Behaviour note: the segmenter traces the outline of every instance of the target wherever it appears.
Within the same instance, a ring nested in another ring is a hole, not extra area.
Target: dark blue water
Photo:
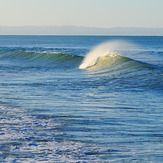
[[[162,162],[163,158],[163,51],[163,37],[145,37],[141,36],[137,37],[121,36],[0,36],[0,161],[3,162],[144,162]]]

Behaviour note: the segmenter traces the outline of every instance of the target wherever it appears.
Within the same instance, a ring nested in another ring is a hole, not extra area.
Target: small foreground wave
[[[1,121],[0,126],[1,130],[0,135],[0,161],[11,162],[47,162],[45,161],[52,162],[76,162],[91,161],[95,160],[97,161],[110,154],[117,154],[120,152],[126,152],[121,149],[111,149],[99,147],[94,147],[93,145],[75,141],[65,140],[65,134],[61,132],[63,127],[61,123],[57,122],[52,116],[42,116],[42,117],[31,115],[25,109],[14,107],[7,106],[2,104],[0,104]],[[110,158],[110,160],[114,160],[114,158]]]

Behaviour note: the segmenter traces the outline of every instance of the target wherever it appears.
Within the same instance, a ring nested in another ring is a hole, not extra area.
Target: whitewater
[[[0,162],[72,162],[156,162],[161,163],[163,159],[163,118],[163,36],[146,36],[0,36]]]

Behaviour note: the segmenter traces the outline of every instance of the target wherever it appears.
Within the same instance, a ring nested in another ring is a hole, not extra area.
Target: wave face
[[[0,36],[0,162],[61,162],[65,163],[70,162],[156,162],[162,162],[162,156],[163,146],[161,145],[163,136],[163,123],[162,119],[163,113],[163,46],[163,37],[151,37],[99,36]]]
[[[44,52],[26,51],[8,51],[6,52],[0,52],[0,58],[3,60],[9,60],[12,62],[14,62],[20,66],[32,66],[50,67],[63,66],[63,64],[69,66],[74,66],[76,61],[77,64],[81,59],[81,57],[79,56],[68,54],[63,53],[59,52]]]

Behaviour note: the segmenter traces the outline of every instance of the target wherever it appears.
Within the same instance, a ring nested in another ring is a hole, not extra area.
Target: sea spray
[[[117,57],[120,52],[119,51],[123,49],[125,49],[130,45],[132,44],[130,43],[125,41],[119,40],[113,40],[115,41],[111,41],[103,43],[99,45],[94,48],[88,53],[79,67],[79,69],[86,69],[91,67],[97,64],[100,58],[107,57],[107,56],[112,57]]]

